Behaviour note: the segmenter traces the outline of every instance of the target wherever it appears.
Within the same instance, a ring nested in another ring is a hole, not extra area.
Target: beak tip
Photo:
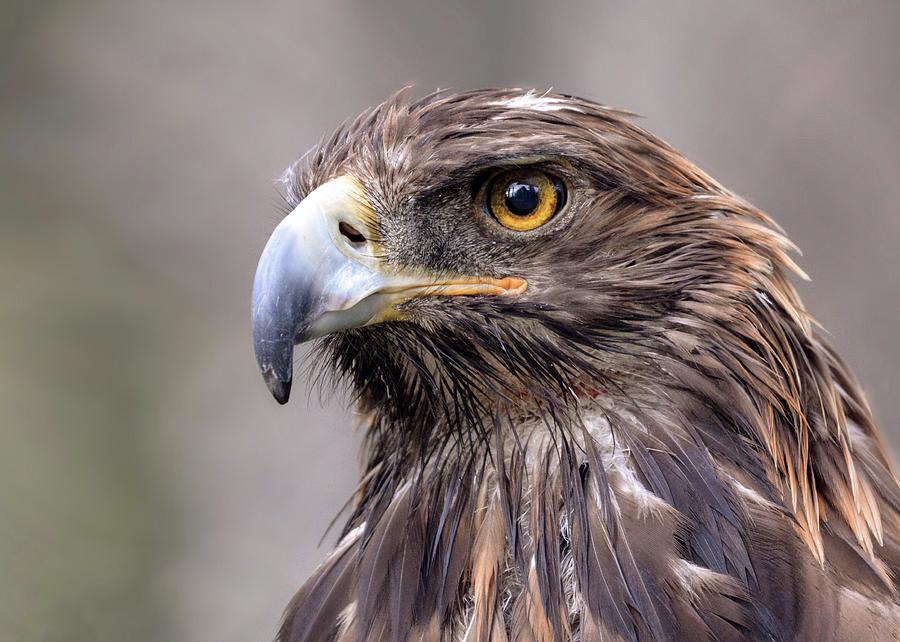
[[[284,380],[279,378],[271,369],[267,368],[262,371],[262,375],[267,387],[277,402],[281,405],[286,404],[289,399],[291,390],[292,383],[291,379]]]

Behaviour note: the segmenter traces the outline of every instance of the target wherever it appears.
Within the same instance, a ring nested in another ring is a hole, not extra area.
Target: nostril
[[[354,244],[361,244],[366,242],[366,237],[355,228],[347,222],[341,221],[338,227],[341,234]]]

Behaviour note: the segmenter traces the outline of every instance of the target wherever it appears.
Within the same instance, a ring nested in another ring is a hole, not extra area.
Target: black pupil
[[[508,210],[513,214],[517,216],[527,216],[535,212],[540,203],[540,191],[538,187],[529,183],[516,181],[509,184],[505,192],[505,204]]]

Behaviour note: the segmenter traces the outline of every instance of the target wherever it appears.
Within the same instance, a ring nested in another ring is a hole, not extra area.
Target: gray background
[[[805,252],[800,263],[815,279],[799,289],[865,383],[891,444],[898,447],[900,263],[900,2],[562,3],[532,0],[495,3],[320,1],[19,2],[0,8],[0,561],[0,639],[14,641],[270,640],[284,605],[323,554],[317,540],[351,489],[357,471],[356,440],[340,399],[322,406],[299,392],[287,408],[277,407],[265,391],[252,359],[248,323],[249,288],[258,253],[278,218],[273,177],[336,124],[401,87],[547,86],[639,111],[647,125],[727,185],[777,217]]]

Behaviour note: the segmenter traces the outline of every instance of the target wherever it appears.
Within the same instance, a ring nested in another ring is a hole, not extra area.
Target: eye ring
[[[549,222],[565,205],[567,198],[565,186],[561,180],[539,169],[526,168],[505,171],[496,176],[488,183],[485,199],[486,208],[496,221],[508,229],[519,232],[531,231]]]

